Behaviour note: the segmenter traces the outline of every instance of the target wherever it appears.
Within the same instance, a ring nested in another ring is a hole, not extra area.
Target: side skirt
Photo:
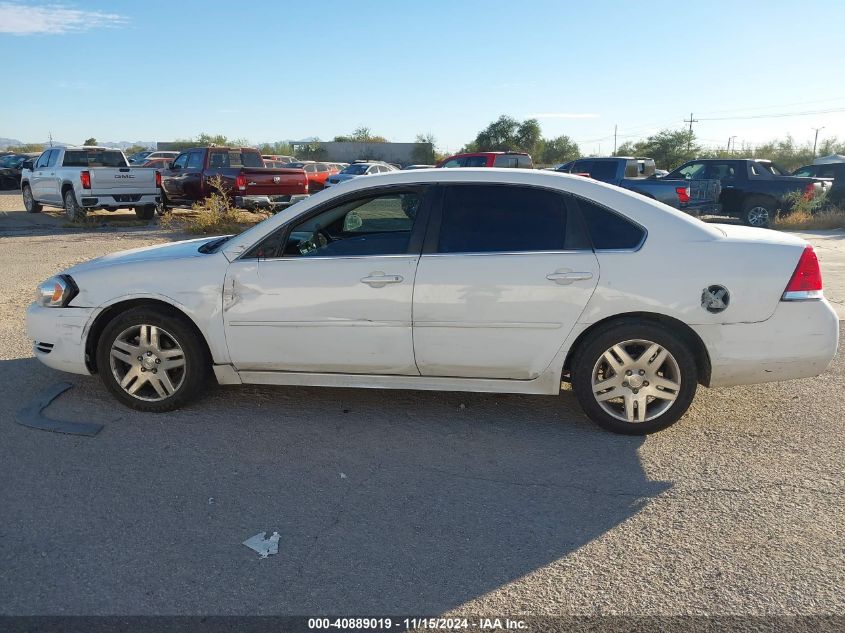
[[[533,380],[480,379],[445,377],[375,375],[260,371],[237,371],[229,365],[214,365],[214,372],[220,384],[248,384],[337,387],[449,391],[559,395],[561,383],[560,375],[550,371]]]

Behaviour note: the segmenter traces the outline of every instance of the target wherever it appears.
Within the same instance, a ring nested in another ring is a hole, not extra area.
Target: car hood
[[[203,237],[201,238],[139,248],[117,252],[100,257],[76,265],[63,272],[72,275],[76,273],[85,272],[101,268],[145,261],[162,260],[172,260],[193,257],[201,257],[205,255],[199,252],[199,247],[217,237]]]

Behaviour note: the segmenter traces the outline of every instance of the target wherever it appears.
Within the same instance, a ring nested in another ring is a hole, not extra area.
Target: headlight
[[[46,307],[65,307],[78,293],[78,288],[72,278],[67,275],[59,275],[43,282],[37,287],[36,294],[36,302],[40,305]]]

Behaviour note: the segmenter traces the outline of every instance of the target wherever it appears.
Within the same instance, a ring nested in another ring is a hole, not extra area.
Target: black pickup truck
[[[667,179],[707,180],[718,179],[721,183],[721,193],[719,198],[721,214],[739,218],[747,225],[767,228],[777,212],[789,209],[788,196],[798,191],[808,196],[814,196],[829,187],[829,181],[815,178],[793,176],[771,161],[754,159],[696,159],[685,163],[668,174]]]

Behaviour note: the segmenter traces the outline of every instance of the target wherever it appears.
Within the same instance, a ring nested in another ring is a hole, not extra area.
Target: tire
[[[160,202],[155,205],[155,209],[159,216],[166,214],[172,210],[169,205],[163,189],[160,189]]]
[[[22,189],[22,196],[27,213],[40,213],[44,207],[34,199],[29,185],[25,184]]]
[[[631,435],[644,435],[664,429],[676,422],[688,409],[696,392],[698,377],[695,359],[687,344],[671,330],[651,322],[633,320],[609,325],[596,331],[576,351],[571,367],[573,391],[587,416],[602,428],[617,433]],[[626,363],[624,357],[614,352],[620,348],[628,353],[628,357],[634,363]],[[645,403],[641,420],[639,415],[641,403]],[[616,371],[607,359],[615,360]],[[646,355],[652,360],[651,364],[645,359]],[[605,396],[602,402],[597,396]]]
[[[64,193],[63,196],[65,212],[68,219],[73,222],[82,221],[85,219],[87,212],[85,208],[79,205],[75,197],[75,194],[73,188],[67,188]]]
[[[750,197],[743,203],[741,218],[746,225],[759,228],[769,228],[771,222],[774,218],[774,214],[775,210],[773,202],[769,199],[760,197]]]
[[[146,205],[139,207],[135,207],[134,211],[138,219],[145,220],[151,220],[155,216],[156,210],[156,205]]]
[[[107,324],[97,343],[96,357],[98,372],[106,388],[123,404],[139,411],[159,413],[175,410],[197,398],[208,383],[211,360],[200,336],[185,318],[165,309],[153,306],[140,306],[126,311]]]

